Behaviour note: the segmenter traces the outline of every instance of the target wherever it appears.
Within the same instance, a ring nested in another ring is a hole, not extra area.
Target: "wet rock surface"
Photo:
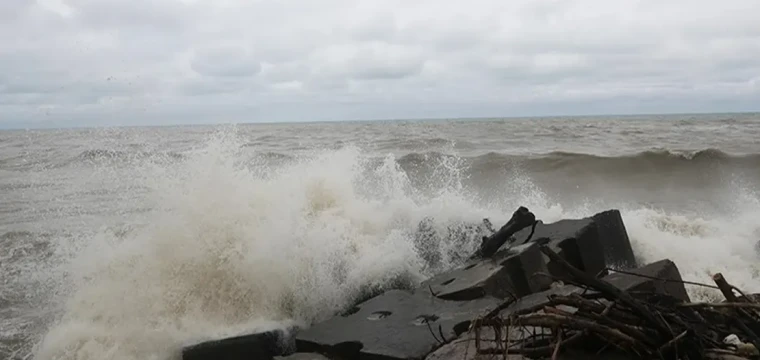
[[[274,360],[331,360],[331,359],[321,354],[315,353],[296,353],[286,356],[278,356],[274,357]]]
[[[329,353],[348,359],[358,358],[409,359],[421,359],[440,346],[441,342],[455,338],[469,327],[470,321],[496,308],[501,301],[490,296],[471,301],[455,301],[443,300],[430,295],[399,290],[392,290],[356,306],[350,313],[327,320],[299,333],[296,338],[298,351]]]
[[[216,340],[208,341],[185,347],[182,351],[182,360],[206,360],[210,359],[227,360],[272,359],[276,356],[286,354],[295,350],[295,344],[292,334],[293,329],[289,331],[279,330],[269,331]]]
[[[635,267],[636,261],[622,218],[618,210],[608,210],[583,219],[567,219],[547,224],[540,222],[536,224],[535,229],[525,228],[515,234],[517,241],[525,242],[525,239],[547,245],[574,266],[590,274],[596,275],[608,267],[613,267],[625,269]],[[554,263],[547,261],[547,268],[551,274],[561,278],[566,275],[564,271]]]
[[[546,289],[550,283],[550,279],[544,276],[533,276],[547,271],[543,256],[535,243],[528,243],[504,250],[488,258],[470,260],[461,267],[438,275],[422,283],[417,291],[431,293],[442,299],[453,300],[472,300],[487,296],[491,296],[503,299],[514,296],[519,297]]]
[[[629,270],[630,274],[622,273],[614,273],[604,277],[604,280],[621,289],[627,291],[631,291],[646,292],[671,296],[688,303],[690,300],[685,288],[679,271],[675,263],[668,259],[664,259],[638,268]],[[632,274],[644,275],[638,276]]]

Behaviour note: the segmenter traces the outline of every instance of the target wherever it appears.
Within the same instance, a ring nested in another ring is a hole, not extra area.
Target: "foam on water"
[[[276,167],[261,161],[251,162],[243,152],[245,142],[227,131],[211,139],[204,147],[169,165],[164,162],[139,167],[134,174],[148,190],[149,206],[155,209],[144,226],[127,231],[106,228],[90,239],[63,268],[69,276],[59,286],[67,289],[60,316],[35,349],[35,359],[178,359],[181,345],[202,340],[292,324],[304,325],[323,319],[349,304],[369,288],[404,279],[415,282],[429,275],[411,240],[420,220],[430,216],[441,231],[451,222],[490,219],[496,224],[503,223],[518,205],[527,206],[546,222],[568,217],[582,217],[615,204],[597,203],[572,210],[553,203],[523,175],[513,174],[510,184],[519,190],[488,196],[485,202],[462,186],[457,163],[441,163],[427,189],[414,188],[393,157],[372,165],[357,147],[319,152]],[[707,282],[711,272],[721,271],[735,284],[755,292],[760,284],[754,265],[758,261],[753,249],[760,206],[744,197],[745,216],[720,218],[702,218],[620,206],[638,257],[651,262],[667,256],[675,261],[686,279]],[[442,254],[452,250],[467,253],[475,247],[474,237],[470,248],[452,249],[455,243],[443,238]]]

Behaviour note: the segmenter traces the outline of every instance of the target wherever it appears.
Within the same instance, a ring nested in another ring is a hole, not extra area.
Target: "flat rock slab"
[[[293,337],[288,332],[281,330],[270,331],[204,342],[183,348],[182,355],[182,360],[205,360],[212,359],[224,360],[273,359],[275,356],[282,355],[293,349],[295,346]]]
[[[295,353],[288,356],[282,356],[274,357],[274,360],[329,360],[329,358],[323,355],[316,353]]]
[[[635,267],[636,261],[622,218],[618,210],[608,210],[583,219],[567,219],[552,223],[546,224],[539,222],[536,226],[530,242],[547,242],[548,246],[574,266],[591,274],[596,275],[604,269],[610,267],[625,269]],[[565,275],[563,270],[558,266],[547,260],[547,267],[550,273],[561,278]],[[518,243],[524,242],[529,236],[532,229],[526,228],[514,235]]]
[[[466,331],[469,326],[470,321],[496,308],[503,301],[492,297],[487,297],[471,301],[452,301],[444,300],[422,293],[412,293],[401,290],[392,290],[358,305],[348,314],[334,317],[324,322],[315,325],[299,333],[296,338],[297,349],[301,352],[315,352],[333,354],[340,358],[353,359],[360,357],[364,359],[422,359],[438,347],[441,333],[449,340]]]
[[[437,297],[449,300],[472,300],[487,296],[491,296],[503,299],[514,295],[518,297],[544,290],[548,288],[550,281],[546,276],[540,276],[535,274],[547,272],[544,257],[535,243],[522,244],[496,254],[491,258],[470,260],[461,267],[435,276],[423,282],[419,287],[417,292],[431,293]]]
[[[674,262],[668,259],[664,259],[644,266],[636,269],[628,270],[628,272],[645,276],[645,277],[621,273],[613,273],[604,277],[604,280],[621,289],[627,291],[637,291],[668,295],[685,302],[690,302],[689,296],[685,289],[680,272]]]

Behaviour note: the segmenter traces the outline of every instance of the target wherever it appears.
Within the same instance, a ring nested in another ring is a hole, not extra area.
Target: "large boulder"
[[[528,241],[533,242],[545,243],[556,252],[574,266],[591,274],[596,275],[606,268],[630,269],[636,266],[636,261],[625,226],[618,210],[608,210],[583,219],[567,219],[547,224],[540,222],[536,224],[535,228],[525,228],[514,235],[518,244]],[[547,259],[547,267],[551,274],[560,278],[566,275],[562,268]]]
[[[674,262],[668,259],[664,259],[638,268],[627,271],[629,273],[613,273],[604,277],[604,280],[621,289],[628,291],[647,292],[656,294],[667,295],[684,302],[690,302],[690,298],[685,289],[680,272]],[[637,274],[643,276],[637,276],[632,274]]]

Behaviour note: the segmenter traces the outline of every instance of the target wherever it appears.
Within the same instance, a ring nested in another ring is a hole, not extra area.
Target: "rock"
[[[536,243],[528,243],[502,251],[489,258],[470,260],[461,267],[457,269],[437,275],[421,284],[417,291],[431,293],[442,299],[463,301],[476,299],[486,296],[491,296],[499,298],[506,298],[513,295],[519,297],[547,289],[551,281],[547,276],[534,275],[547,272],[543,256]]]
[[[615,210],[609,210],[584,219],[565,219],[554,223],[546,224],[540,222],[536,225],[534,234],[529,240],[533,242],[546,243],[556,252],[574,266],[591,274],[596,275],[609,266],[624,269],[635,267],[636,262],[630,242],[619,211]],[[550,273],[560,278],[564,277],[564,271],[556,265],[547,261],[547,267]],[[515,236],[518,242],[525,242],[530,236],[531,228],[520,230]]]
[[[679,272],[676,266],[672,261],[665,259],[626,272],[662,279],[673,280],[668,282],[621,273],[614,273],[606,276],[602,279],[623,291],[641,291],[667,295],[686,302],[690,301],[684,286]],[[552,295],[570,295],[574,293],[580,294],[585,291],[581,288],[571,285],[564,285],[544,291],[524,296],[499,313],[502,317],[513,313],[533,308],[539,308],[548,304],[548,298]],[[588,294],[595,291],[587,291]]]
[[[592,217],[596,225],[598,234],[604,253],[606,264],[609,267],[616,267],[621,269],[628,268],[633,268],[637,266],[637,262],[634,254],[626,228],[619,210],[609,210],[595,214]]]
[[[182,355],[182,360],[206,360],[210,359],[223,360],[273,359],[275,356],[287,354],[293,350],[295,346],[294,338],[291,336],[289,331],[279,330],[273,330],[271,331],[263,332],[223,339],[204,342],[183,348]]]
[[[690,302],[689,297],[682,282],[682,278],[678,269],[673,261],[665,259],[644,266],[636,269],[628,270],[628,272],[646,276],[650,278],[621,273],[613,273],[604,277],[604,280],[621,289],[627,291],[635,291],[650,292],[658,294],[668,295],[685,302]],[[651,278],[667,279],[672,281],[663,281],[652,279]]]
[[[491,296],[471,301],[447,301],[419,292],[413,293],[401,290],[392,290],[358,305],[348,313],[317,324],[299,333],[296,338],[297,349],[301,352],[314,352],[334,354],[339,358],[354,359],[361,356],[389,359],[422,359],[440,345],[441,332],[448,341],[469,329],[470,321],[494,309],[502,301]]]
[[[329,360],[329,358],[317,353],[295,353],[288,356],[279,356],[273,358],[276,360]]]

